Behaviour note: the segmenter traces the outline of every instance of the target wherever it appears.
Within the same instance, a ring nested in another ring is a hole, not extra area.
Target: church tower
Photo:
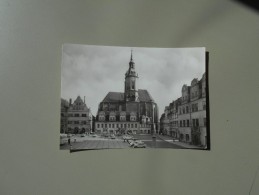
[[[135,70],[135,64],[133,60],[132,49],[131,51],[131,58],[129,64],[129,68],[125,75],[125,91],[124,89],[125,95],[125,101],[139,101],[138,94],[138,90],[136,85],[136,81],[138,77],[138,76]]]

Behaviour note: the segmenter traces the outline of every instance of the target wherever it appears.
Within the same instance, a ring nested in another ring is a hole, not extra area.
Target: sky
[[[147,89],[159,108],[159,117],[164,112],[164,108],[181,96],[181,89],[184,84],[191,85],[191,81],[195,78],[200,79],[205,71],[205,47],[195,48],[155,48],[133,47],[119,47],[101,46],[70,44],[64,44],[62,48],[61,81],[61,98],[68,100],[71,98],[73,102],[79,94],[83,100],[85,95],[85,101],[94,116],[96,115],[99,103],[104,99],[108,92],[124,92],[124,84],[125,74],[128,69],[132,49],[133,53],[133,60],[135,63],[135,69],[139,77],[136,85],[138,89]]]

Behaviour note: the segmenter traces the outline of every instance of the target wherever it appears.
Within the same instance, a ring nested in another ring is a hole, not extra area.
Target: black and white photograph
[[[63,44],[62,49],[61,80],[61,107],[60,130],[60,149],[74,151],[109,149],[165,148],[180,149],[198,149],[207,150],[209,143],[208,87],[207,78],[206,51],[204,47],[186,48],[155,48],[133,47],[101,46],[72,44]]]

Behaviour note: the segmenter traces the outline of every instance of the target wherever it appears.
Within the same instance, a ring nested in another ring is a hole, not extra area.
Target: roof
[[[102,102],[113,102],[124,101],[124,93],[118,92],[109,92],[103,100]]]
[[[139,96],[139,100],[143,102],[148,102],[155,101],[153,99],[147,90],[145,90],[139,89],[138,92]]]
[[[109,92],[103,100],[102,102],[123,102],[124,100],[124,93],[118,92]],[[153,99],[147,90],[145,90],[139,89],[138,91],[139,97],[139,101],[144,102],[149,102],[154,101]]]
[[[61,107],[68,107],[68,101],[62,98],[61,99]]]

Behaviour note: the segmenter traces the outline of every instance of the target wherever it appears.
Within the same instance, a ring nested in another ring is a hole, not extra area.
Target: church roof
[[[118,92],[109,92],[103,100],[102,102],[123,102],[124,100],[124,93]],[[142,102],[149,102],[154,101],[153,99],[147,90],[145,90],[139,89],[138,91],[139,97],[139,101]]]
[[[118,92],[109,92],[103,100],[103,102],[115,102],[124,101],[124,93]]]
[[[145,90],[139,89],[138,92],[139,96],[139,100],[144,102],[148,102],[155,101],[153,99],[147,90]]]

